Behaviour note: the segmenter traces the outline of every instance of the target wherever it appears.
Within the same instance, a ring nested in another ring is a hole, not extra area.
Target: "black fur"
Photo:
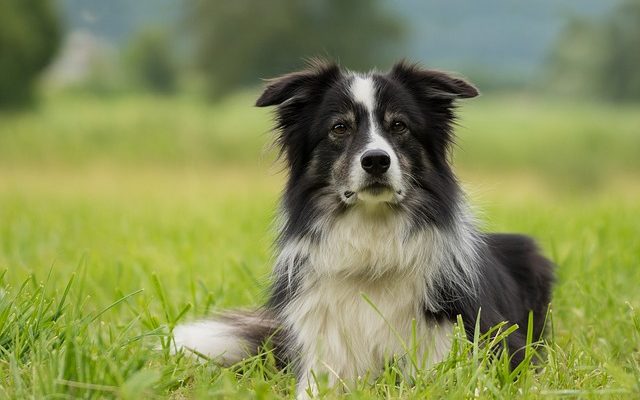
[[[277,140],[288,166],[289,176],[283,197],[282,208],[287,218],[278,240],[280,248],[293,238],[316,234],[310,230],[313,222],[330,214],[339,215],[345,206],[339,202],[327,202],[326,196],[335,196],[328,188],[331,178],[328,173],[341,150],[333,148],[326,135],[333,114],[345,112],[345,108],[355,109],[357,114],[361,112],[346,94],[349,80],[335,63],[313,62],[307,70],[287,75],[270,81],[256,106],[278,106],[276,122]],[[407,143],[396,143],[397,148],[411,161],[408,166],[416,182],[404,205],[414,217],[416,229],[429,224],[445,228],[453,223],[462,194],[449,162],[455,116],[456,100],[478,96],[478,90],[463,80],[443,73],[400,62],[388,74],[375,76],[379,92],[379,104],[388,108],[397,107],[407,118],[407,124],[418,133]],[[525,342],[529,311],[533,312],[533,334],[536,339],[541,338],[553,280],[552,263],[542,256],[532,239],[522,235],[486,234],[482,236],[479,291],[476,296],[461,292],[456,282],[441,285],[438,289],[444,305],[440,310],[425,310],[425,318],[447,318],[453,321],[460,314],[471,339],[480,308],[480,327],[483,332],[503,321],[519,324],[519,329],[507,339],[513,367],[520,363]],[[296,260],[292,277],[275,274],[267,307],[276,312],[296,296],[296,285],[304,271],[304,260]]]
[[[354,75],[335,64],[315,61],[306,70],[271,80],[255,105],[260,107],[276,106],[276,140],[287,167],[288,177],[281,204],[282,219],[276,244],[279,256],[274,271],[269,300],[261,312],[233,315],[220,319],[255,350],[266,341],[272,343],[278,361],[293,364],[300,379],[304,373],[299,361],[305,350],[300,348],[287,318],[288,307],[304,297],[309,287],[326,277],[314,270],[309,257],[309,247],[329,251],[321,242],[326,232],[346,215],[354,216],[354,207],[369,207],[355,202],[367,202],[367,193],[377,197],[382,190],[389,199],[374,205],[376,212],[393,221],[402,221],[401,245],[414,238],[419,247],[425,237],[416,235],[427,232],[444,239],[427,244],[438,250],[437,262],[416,256],[417,271],[431,271],[419,276],[426,281],[423,294],[414,304],[419,305],[427,322],[447,319],[454,322],[461,316],[470,340],[477,322],[483,333],[502,321],[520,327],[506,339],[506,345],[514,368],[523,360],[529,314],[533,313],[533,333],[535,341],[542,337],[553,281],[553,265],[541,253],[532,239],[521,235],[480,233],[468,218],[463,194],[449,162],[454,136],[453,130],[457,100],[478,96],[477,89],[462,79],[400,61],[387,74]],[[394,155],[395,171],[376,176],[361,171],[358,161],[374,141]],[[382,277],[373,275],[371,265],[359,265],[356,276],[345,274],[356,281],[386,284],[399,269],[390,264]],[[364,80],[374,94],[362,100],[353,87]],[[386,250],[383,243],[367,243],[365,247]],[[378,220],[368,214],[364,221],[377,226]],[[306,247],[294,247],[303,240]]]
[[[461,314],[468,337],[472,341],[478,316],[480,315],[479,325],[481,332],[486,332],[492,327],[504,321],[517,324],[519,329],[507,337],[507,344],[511,357],[511,364],[513,369],[522,362],[524,354],[523,349],[526,343],[529,313],[533,312],[533,341],[542,339],[547,310],[551,299],[551,290],[553,282],[553,264],[541,255],[534,241],[529,237],[517,234],[485,234],[484,239],[486,246],[483,250],[482,264],[479,266],[482,270],[479,295],[476,297],[460,296],[459,292],[447,286],[441,288],[450,299],[445,303],[449,306],[436,313],[425,311],[427,317],[439,319],[444,318],[454,320]]]

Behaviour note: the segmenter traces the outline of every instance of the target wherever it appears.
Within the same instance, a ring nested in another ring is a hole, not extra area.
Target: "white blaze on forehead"
[[[374,115],[376,99],[375,98],[376,92],[373,78],[370,76],[366,76],[356,75],[351,86],[352,95],[355,101],[365,106],[368,115],[369,125],[369,139],[367,149],[382,149],[391,153],[393,152],[388,142],[380,135],[379,128],[375,121]]]
[[[373,78],[370,76],[364,76],[356,75],[352,84],[351,89],[352,95],[355,101],[361,103],[366,107],[371,119],[375,108],[375,90]]]

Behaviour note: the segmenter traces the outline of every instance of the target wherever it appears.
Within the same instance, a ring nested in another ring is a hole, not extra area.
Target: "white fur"
[[[318,243],[303,239],[286,245],[278,260],[278,266],[290,271],[295,257],[306,256],[307,261],[296,299],[284,310],[285,324],[294,334],[301,349],[302,367],[307,374],[299,383],[298,392],[303,398],[308,387],[315,391],[312,375],[326,373],[331,383],[352,382],[354,378],[366,376],[373,377],[382,369],[385,360],[394,357],[404,359],[408,370],[427,367],[441,360],[449,351],[452,326],[449,322],[439,325],[424,318],[424,306],[437,311],[441,305],[438,298],[430,297],[429,289],[443,279],[461,281],[469,290],[473,290],[476,240],[471,226],[460,220],[460,226],[448,233],[429,227],[419,232],[409,233],[409,215],[383,207],[371,208],[364,205],[356,205],[338,218],[326,221],[315,230],[321,235]],[[409,361],[413,357],[418,365]]]
[[[375,110],[375,89],[373,80],[370,75],[364,75],[356,74],[350,89],[354,100],[364,105],[370,114]]]
[[[380,127],[374,116],[376,100],[375,95],[375,86],[373,78],[368,75],[355,75],[350,88],[353,99],[364,106],[367,111],[370,131],[368,132],[369,138],[368,142],[362,151],[355,156],[352,162],[350,178],[352,186],[357,190],[362,186],[366,179],[366,172],[362,169],[360,159],[365,152],[371,150],[383,150],[389,154],[391,161],[389,169],[386,173],[390,183],[396,192],[403,190],[402,178],[402,174],[398,158],[396,153],[388,141],[382,136]],[[360,199],[365,201],[374,202],[389,201],[393,199],[395,193],[382,193],[381,196],[373,196],[365,192],[357,194]]]
[[[357,194],[362,201],[353,202],[348,209],[337,216],[329,212],[315,223],[310,234],[284,242],[277,257],[275,275],[287,277],[290,286],[297,286],[296,296],[284,308],[279,316],[293,339],[292,349],[299,349],[302,373],[298,386],[298,398],[307,398],[307,388],[312,394],[317,393],[313,375],[326,373],[330,383],[352,382],[359,377],[375,378],[387,360],[398,359],[409,377],[418,368],[425,368],[443,359],[451,349],[452,321],[437,322],[425,319],[425,308],[435,312],[442,309],[442,299],[438,298],[436,289],[445,282],[469,293],[474,292],[477,280],[477,250],[480,240],[471,214],[464,203],[459,204],[453,226],[446,230],[427,225],[416,231],[411,223],[416,216],[410,214],[412,207],[401,204],[393,208],[384,202],[388,193],[377,196]],[[176,346],[190,348],[228,364],[239,361],[247,355],[245,343],[235,335],[233,327],[218,321],[209,321],[180,326],[174,332]],[[391,165],[387,175],[395,190],[403,190],[402,173],[397,154],[382,134],[382,130],[374,117],[376,101],[374,79],[368,75],[355,75],[350,90],[355,101],[363,105],[367,111],[370,124],[369,139],[363,150],[382,149],[391,156]],[[354,190],[358,190],[367,176],[360,164],[361,152],[352,162],[350,177]],[[302,259],[304,263],[299,274],[295,271]],[[286,214],[279,226],[286,226]]]
[[[396,279],[367,282],[356,279],[322,279],[315,282],[309,282],[304,294],[288,306],[287,324],[295,330],[299,345],[302,349],[302,365],[307,374],[298,382],[300,390],[313,385],[312,376],[326,374],[331,384],[341,381],[352,383],[357,378],[374,379],[382,369],[386,361],[396,358],[405,366],[405,371],[409,376],[416,368],[423,369],[443,359],[450,349],[452,325],[449,321],[439,325],[425,320],[421,302],[423,284],[410,273],[402,279]]]
[[[326,375],[330,383],[351,383],[357,378],[375,378],[387,360],[398,359],[408,377],[418,368],[426,368],[442,360],[451,348],[452,322],[437,323],[424,318],[424,307],[436,312],[442,305],[430,290],[445,279],[449,282],[458,282],[466,291],[474,289],[476,249],[478,238],[469,213],[461,210],[455,227],[447,232],[428,226],[414,233],[409,230],[411,215],[401,210],[393,210],[381,204],[376,207],[358,203],[338,217],[328,217],[313,227],[319,238],[318,242],[305,237],[285,244],[277,257],[276,274],[287,274],[292,285],[294,264],[304,258],[304,272],[299,276],[297,296],[286,306],[281,315],[300,353],[303,374],[298,384],[298,398],[305,398],[316,391],[314,376]],[[235,327],[220,321],[201,321],[177,327],[174,331],[176,348],[192,349],[228,366],[248,356],[248,344],[239,338]]]
[[[176,350],[182,349],[195,351],[197,353],[204,355],[221,364],[227,366],[237,363],[247,356],[248,343],[238,337],[237,329],[230,325],[219,321],[211,320],[209,321],[198,321],[176,327],[173,332],[175,345]]]
[[[436,289],[444,283],[455,283],[461,291],[474,292],[476,280],[476,250],[480,239],[466,205],[460,203],[455,223],[447,231],[428,225],[418,230],[412,229],[411,206],[391,209],[385,202],[392,200],[398,193],[383,193],[379,195],[356,193],[360,201],[352,203],[348,210],[336,216],[330,213],[318,220],[312,228],[312,234],[284,243],[277,257],[275,275],[287,277],[289,285],[297,285],[296,297],[281,311],[283,322],[295,341],[292,345],[300,351],[300,366],[303,373],[298,384],[298,398],[307,398],[307,388],[313,395],[317,390],[314,376],[325,374],[331,383],[351,383],[359,377],[375,378],[388,360],[398,359],[408,376],[443,359],[450,350],[453,323],[449,321],[439,323],[425,319],[425,307],[434,312],[442,309],[442,299],[438,298]],[[363,185],[367,175],[360,165],[360,156],[367,150],[378,149],[386,151],[392,157],[387,176],[395,191],[403,191],[402,172],[397,154],[382,134],[381,128],[374,118],[376,100],[374,79],[367,75],[355,75],[350,89],[354,100],[364,106],[368,114],[370,128],[368,142],[352,162],[350,178],[355,191]],[[178,327],[174,333],[177,345],[191,348],[227,363],[238,362],[245,354],[246,344],[233,336],[232,328],[220,322],[207,322]],[[295,273],[301,260],[305,260],[301,273]]]

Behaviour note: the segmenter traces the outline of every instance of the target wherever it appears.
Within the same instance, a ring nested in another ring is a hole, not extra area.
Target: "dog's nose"
[[[364,170],[368,173],[375,175],[381,175],[389,169],[391,161],[389,154],[382,150],[376,149],[374,150],[369,150],[364,153],[361,158],[361,165]]]

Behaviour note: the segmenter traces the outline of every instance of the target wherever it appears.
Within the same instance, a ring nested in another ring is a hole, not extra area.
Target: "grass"
[[[53,96],[32,113],[0,114],[0,398],[278,398],[292,396],[294,384],[291,374],[276,370],[270,355],[249,360],[232,369],[221,369],[210,363],[201,364],[181,355],[170,355],[163,346],[167,331],[178,322],[200,317],[220,308],[256,305],[262,301],[271,263],[271,222],[282,180],[262,149],[267,140],[268,114],[249,108],[253,94],[245,93],[214,107],[189,99],[122,98],[106,100]],[[493,360],[481,337],[471,344],[458,332],[451,356],[432,370],[420,371],[410,383],[390,364],[375,386],[359,385],[350,398],[433,398],[592,397],[637,398],[640,394],[640,185],[639,137],[640,115],[636,106],[621,109],[589,104],[559,105],[524,99],[484,99],[464,110],[457,161],[487,229],[524,232],[536,236],[546,251],[559,265],[550,324],[550,338],[540,366],[526,365],[514,380],[503,359]]]

